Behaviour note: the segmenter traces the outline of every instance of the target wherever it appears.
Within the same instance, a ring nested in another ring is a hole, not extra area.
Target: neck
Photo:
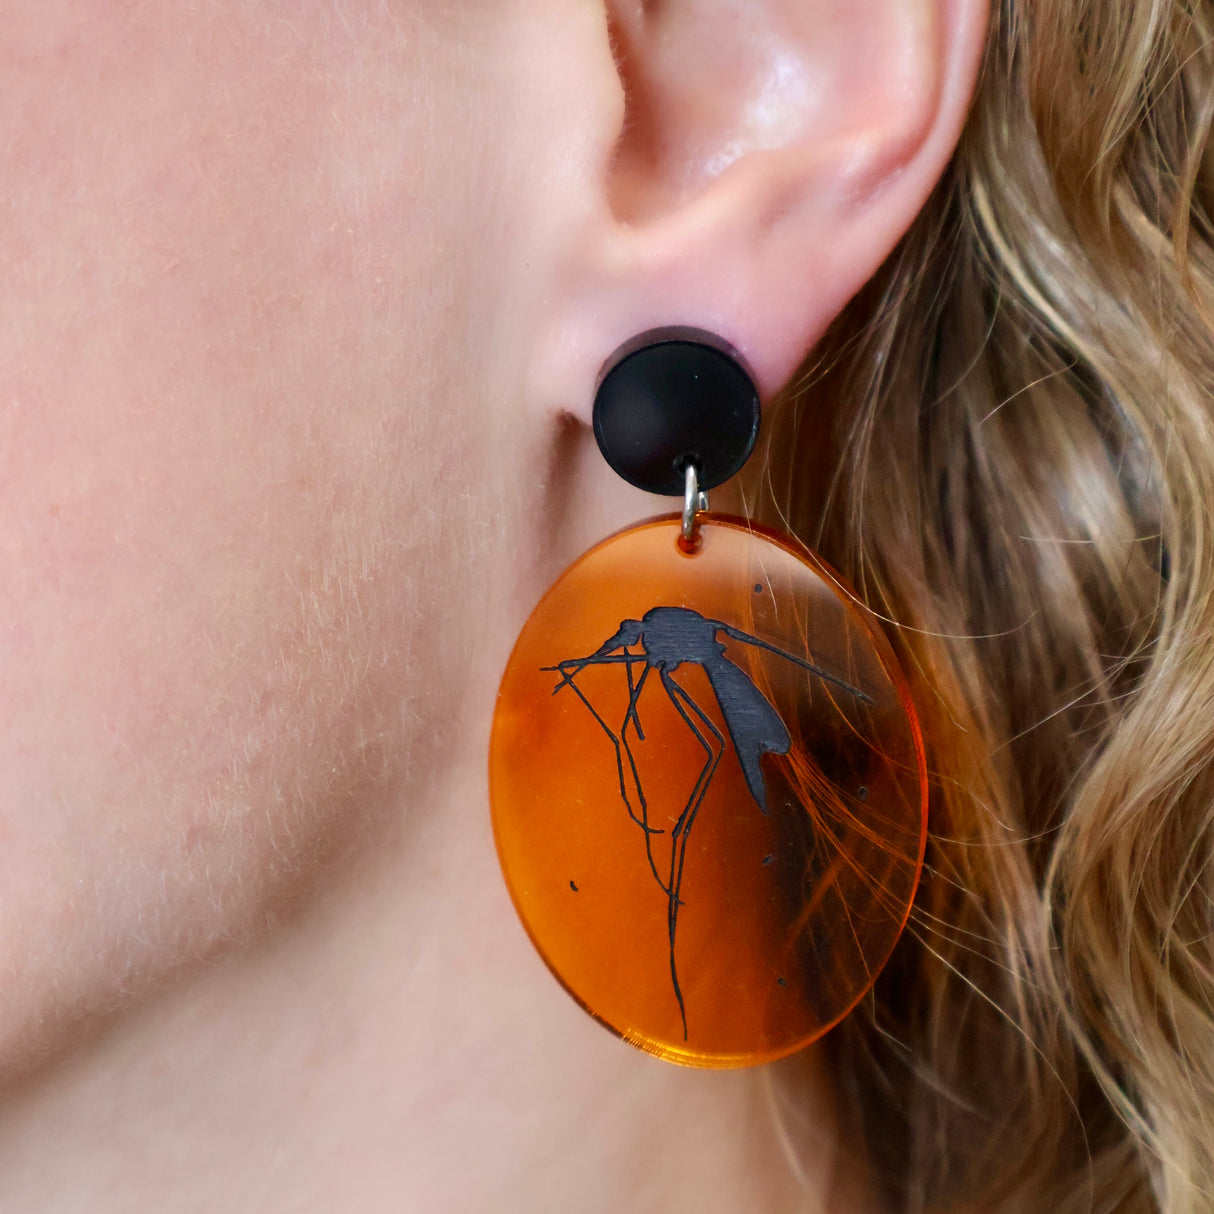
[[[681,1070],[637,1053],[593,1024],[552,981],[520,929],[496,871],[479,763],[469,763],[427,807],[406,814],[392,836],[353,862],[291,923],[124,1017],[65,1062],[10,1095],[0,1115],[0,1209],[201,1209],[377,1212],[390,1209],[530,1211],[553,1209],[867,1209],[838,1159],[830,1095],[812,1055],[799,1061],[795,1147],[773,1098],[775,1071],[701,1072]]]

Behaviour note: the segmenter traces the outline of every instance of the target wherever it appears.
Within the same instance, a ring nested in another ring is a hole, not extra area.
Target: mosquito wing
[[[704,665],[752,797],[763,813],[768,813],[765,787],[760,762],[763,753],[787,754],[791,746],[790,733],[775,709],[749,677],[726,657],[722,656]]]
[[[813,662],[782,649],[772,644],[732,626],[719,621],[714,621],[716,627],[730,637],[743,643],[760,648],[784,658],[805,669],[819,678],[844,690],[862,702],[870,705],[874,702],[872,697],[857,687]]]

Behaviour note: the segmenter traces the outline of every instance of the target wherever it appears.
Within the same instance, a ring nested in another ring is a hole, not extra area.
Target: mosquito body
[[[727,656],[726,639],[771,652],[868,704],[874,701],[863,691],[821,667],[721,621],[708,618],[689,608],[658,606],[647,611],[640,619],[624,619],[616,633],[589,656],[567,659],[545,669],[560,673],[553,695],[569,686],[578,696],[615,747],[620,796],[629,816],[643,832],[648,863],[655,881],[667,897],[670,971],[686,1040],[688,1023],[675,960],[675,941],[687,844],[694,821],[705,799],[727,744],[721,730],[674,674],[682,665],[698,665],[705,673],[752,798],[762,814],[769,812],[760,759],[764,753],[788,754],[792,740],[783,719],[748,675]],[[655,678],[705,756],[698,777],[670,832],[671,852],[668,873],[659,872],[651,838],[666,832],[650,824],[648,806],[628,731],[642,742],[645,736],[637,705],[649,679]],[[612,727],[575,681],[586,667],[619,665],[624,668],[629,693],[628,704],[618,729]],[[629,794],[628,775],[636,791],[636,804]]]

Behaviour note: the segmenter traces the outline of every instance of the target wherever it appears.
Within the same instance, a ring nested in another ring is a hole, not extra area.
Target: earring
[[[844,1017],[868,990],[906,923],[923,862],[927,811],[926,766],[914,708],[891,649],[839,578],[797,541],[742,519],[709,512],[705,492],[737,473],[755,445],[760,415],[758,394],[738,354],[714,337],[694,330],[660,330],[631,341],[610,362],[596,392],[593,426],[600,449],[614,471],[642,490],[684,498],[682,512],[642,523],[602,541],[564,572],[533,612],[520,634],[501,683],[491,739],[489,796],[502,871],[523,924],[554,975],[587,1012],[630,1043],[674,1062],[719,1067],[767,1062],[806,1046]]]

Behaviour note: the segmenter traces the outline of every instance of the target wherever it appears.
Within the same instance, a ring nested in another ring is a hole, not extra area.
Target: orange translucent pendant
[[[553,973],[587,1011],[630,1043],[674,1062],[719,1067],[760,1063],[789,1054],[813,1041],[843,1017],[870,987],[905,925],[919,877],[926,836],[926,767],[914,710],[888,644],[866,621],[832,573],[786,537],[725,516],[704,514],[693,552],[685,550],[678,517],[643,524],[604,541],[568,568],[531,615],[508,662],[496,706],[490,760],[493,823],[502,869],[522,922]]]

